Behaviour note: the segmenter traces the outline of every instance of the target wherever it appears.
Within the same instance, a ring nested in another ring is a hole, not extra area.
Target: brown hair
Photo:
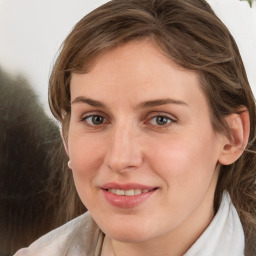
[[[72,72],[84,73],[89,71],[98,56],[114,47],[132,40],[149,39],[164,54],[181,66],[187,69],[194,70],[200,74],[201,84],[210,106],[212,123],[215,130],[219,132],[227,132],[228,128],[223,117],[232,113],[237,113],[241,106],[245,107],[249,110],[251,127],[248,146],[242,155],[234,164],[221,167],[220,173],[215,195],[215,210],[217,210],[224,190],[228,190],[240,217],[245,232],[246,242],[245,255],[255,255],[256,251],[256,195],[255,181],[256,173],[255,136],[255,103],[237,45],[226,27],[216,16],[208,4],[203,0],[113,0],[98,8],[83,18],[74,28],[63,44],[62,48],[51,75],[49,89],[49,102],[53,115],[62,123],[64,136],[67,137],[70,114],[70,78]]]

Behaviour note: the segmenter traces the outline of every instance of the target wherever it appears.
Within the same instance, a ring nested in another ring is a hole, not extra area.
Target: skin
[[[111,242],[116,256],[133,255],[181,255],[186,252],[208,226],[214,216],[213,199],[218,176],[220,159],[224,159],[228,140],[225,136],[214,131],[211,122],[207,101],[200,87],[199,78],[196,72],[183,69],[162,54],[148,41],[135,41],[118,47],[101,56],[91,70],[85,74],[72,74],[71,83],[71,117],[68,137],[67,152],[70,158],[75,184],[80,197],[99,226]],[[134,182],[158,188],[151,196],[136,207],[126,209],[113,206],[106,200],[100,187],[109,182],[124,184]],[[172,101],[164,104],[154,101],[170,99]],[[93,123],[92,115],[96,116],[99,123]],[[84,101],[85,97],[94,101]]]

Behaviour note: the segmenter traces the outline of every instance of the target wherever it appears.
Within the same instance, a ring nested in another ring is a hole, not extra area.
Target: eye
[[[151,124],[160,126],[164,126],[169,124],[170,123],[174,122],[174,120],[169,117],[161,115],[157,115],[157,116],[152,117],[149,121]]]
[[[106,120],[103,116],[99,115],[89,115],[91,116],[87,116],[83,118],[82,117],[82,121],[86,121],[89,125],[96,126],[98,126],[105,123],[106,121]]]

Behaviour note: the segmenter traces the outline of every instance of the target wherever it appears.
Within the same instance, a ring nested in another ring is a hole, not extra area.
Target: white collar
[[[195,243],[183,256],[214,256],[218,255],[225,256],[244,256],[244,234],[242,226],[237,212],[230,198],[229,194],[225,191],[223,194],[222,201],[218,211],[214,218],[208,227]]]

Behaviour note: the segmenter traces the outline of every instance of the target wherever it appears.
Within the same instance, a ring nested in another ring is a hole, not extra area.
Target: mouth
[[[156,189],[158,188],[148,189],[132,189],[126,190],[116,189],[110,188],[112,189],[107,189],[105,190],[113,194],[120,196],[134,196],[139,195],[145,193],[147,193]]]
[[[127,184],[107,183],[100,188],[103,192],[105,199],[113,206],[120,208],[127,208],[136,207],[145,202],[150,196],[151,198],[157,189],[158,191],[158,187],[153,187],[139,184],[131,183]]]

